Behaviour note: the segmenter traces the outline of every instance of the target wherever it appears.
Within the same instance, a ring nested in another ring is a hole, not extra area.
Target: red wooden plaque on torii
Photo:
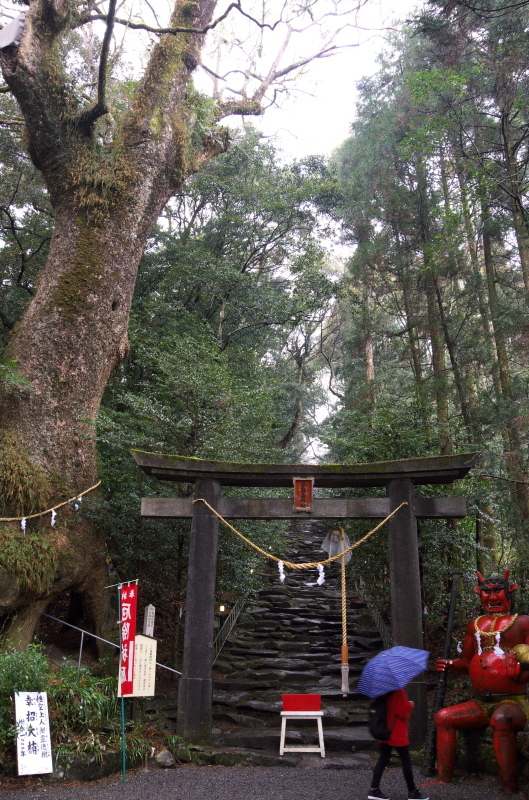
[[[311,511],[312,509],[314,478],[307,478],[293,477],[294,491],[294,511]]]

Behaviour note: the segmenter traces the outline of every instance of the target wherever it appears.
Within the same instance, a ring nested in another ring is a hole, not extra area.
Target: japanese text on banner
[[[119,687],[121,696],[129,695],[133,693],[134,656],[136,628],[138,581],[126,583],[119,586],[120,600],[120,631],[121,647],[119,673]]]

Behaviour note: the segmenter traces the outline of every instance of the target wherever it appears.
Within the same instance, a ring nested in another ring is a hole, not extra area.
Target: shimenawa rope
[[[82,492],[77,494],[73,497],[57,505],[42,512],[35,513],[35,514],[16,517],[0,518],[0,522],[9,521],[18,521],[31,519],[39,517],[57,510],[59,508],[78,499],[97,488],[101,484],[101,480],[96,483],[96,484]]]
[[[305,569],[316,568],[325,565],[345,556],[349,552],[355,549],[369,538],[376,532],[392,517],[404,506],[408,505],[407,501],[402,503],[373,529],[342,553],[324,560],[317,562],[297,563],[289,562],[274,556],[261,548],[246,537],[235,528],[225,519],[203,498],[197,498],[192,503],[203,502],[210,511],[232,531],[249,545],[266,557],[278,562],[282,562],[284,566],[293,569]]]

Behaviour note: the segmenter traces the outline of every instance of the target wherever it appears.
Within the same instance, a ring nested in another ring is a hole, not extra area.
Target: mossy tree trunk
[[[61,65],[60,43],[68,29],[80,23],[83,5],[61,0],[30,0],[21,45],[0,51],[0,63],[4,76],[24,115],[29,155],[44,177],[54,210],[55,224],[48,260],[35,295],[10,341],[9,352],[27,383],[17,392],[0,397],[0,425],[29,456],[31,462],[49,476],[52,487],[50,502],[81,491],[96,483],[97,473],[94,427],[102,395],[112,370],[127,352],[127,325],[138,265],[150,232],[165,203],[203,162],[226,148],[225,136],[219,131],[206,137],[193,130],[196,115],[188,95],[190,74],[198,63],[203,35],[187,33],[161,35],[127,110],[115,124],[111,144],[98,135],[98,122],[107,109],[103,100],[87,107],[66,78]],[[73,522],[68,516],[63,519],[63,536],[56,538],[58,572],[41,592],[11,591],[0,597],[0,613],[13,615],[6,636],[21,647],[32,638],[31,607],[42,610],[48,599],[72,586],[81,592],[97,629],[104,631],[107,573],[103,536],[86,521]],[[216,0],[177,0],[170,25],[201,29],[211,21]],[[21,511],[10,507],[3,497],[5,510]]]

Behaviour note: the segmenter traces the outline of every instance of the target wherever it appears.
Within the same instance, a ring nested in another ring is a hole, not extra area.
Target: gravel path
[[[126,783],[115,777],[92,783],[63,785],[32,779],[29,788],[21,788],[0,780],[0,795],[9,800],[96,800],[103,798],[110,800],[366,800],[371,776],[371,767],[363,766],[353,770],[312,768],[294,769],[263,767],[204,767],[184,766],[176,769],[164,770],[157,768],[138,770],[128,773]],[[502,795],[497,780],[488,776],[471,778],[447,784],[429,782],[416,770],[417,783],[425,795],[429,794],[431,800],[495,800]],[[400,769],[396,767],[387,770],[381,785],[393,800],[406,800],[407,793]]]

